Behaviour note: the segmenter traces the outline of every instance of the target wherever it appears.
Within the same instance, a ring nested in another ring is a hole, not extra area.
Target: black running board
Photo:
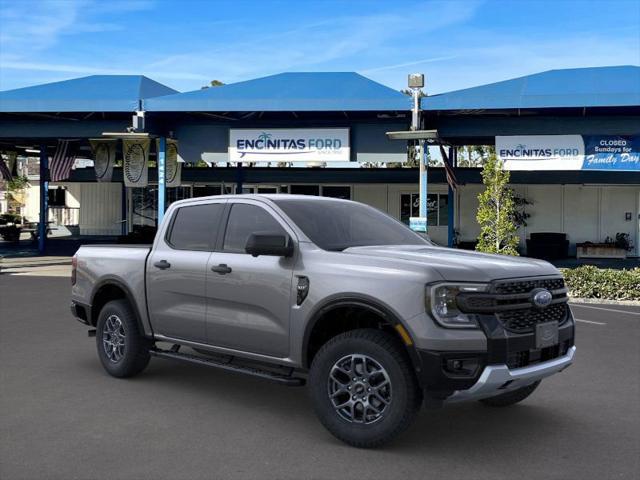
[[[237,373],[245,374],[273,381],[288,386],[302,386],[306,383],[304,379],[252,367],[237,365],[230,362],[224,362],[211,358],[207,358],[195,355],[173,351],[158,349],[150,349],[150,355],[162,358],[176,360],[206,366]]]

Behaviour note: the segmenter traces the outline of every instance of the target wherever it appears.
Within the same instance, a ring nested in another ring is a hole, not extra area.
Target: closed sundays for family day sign
[[[496,152],[499,158],[504,161],[505,169],[512,170],[607,170],[640,171],[640,136],[616,136],[606,135],[602,136],[594,135],[589,136],[573,135],[542,135],[538,136],[496,136]]]
[[[323,128],[321,129],[230,129],[229,156],[229,162],[316,162],[350,161],[349,128]]]

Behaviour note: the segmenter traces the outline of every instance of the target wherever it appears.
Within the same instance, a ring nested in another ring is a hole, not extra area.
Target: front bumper
[[[496,388],[509,389],[510,385],[503,385],[511,379],[507,373],[537,371],[547,365],[553,365],[561,359],[565,359],[574,352],[575,324],[571,315],[559,328],[557,345],[540,349],[536,347],[535,333],[516,334],[504,329],[494,316],[482,315],[479,322],[486,337],[486,349],[469,351],[449,350],[444,351],[426,350],[416,350],[419,358],[417,373],[417,377],[421,386],[430,398],[436,400],[448,400],[454,396],[463,397],[460,393],[471,390],[475,392],[480,384],[485,383],[488,375],[493,379],[506,378]],[[524,386],[522,381],[513,381],[514,385]],[[455,363],[462,364],[462,368],[455,370]],[[501,373],[503,377],[497,376],[497,372]],[[499,394],[502,390],[498,391],[493,394]],[[556,373],[557,369],[550,373]]]
[[[571,346],[565,355],[552,360],[522,368],[510,369],[505,365],[490,365],[485,368],[476,383],[469,389],[456,391],[445,401],[455,402],[487,398],[524,387],[544,378],[562,371],[571,365],[576,351],[576,346]]]

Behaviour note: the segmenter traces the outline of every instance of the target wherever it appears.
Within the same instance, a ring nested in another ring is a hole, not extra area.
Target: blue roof
[[[422,98],[422,108],[429,111],[444,110],[530,109],[586,107],[605,107],[640,106],[640,66],[613,66],[611,67],[599,67],[553,70],[513,79],[466,89],[426,97]]]
[[[94,75],[69,80],[4,91],[0,92],[0,112],[131,112],[137,110],[141,99],[177,93],[173,89],[141,75]]]
[[[398,91],[373,81],[354,72],[304,72],[302,73],[283,73],[256,79],[184,93],[154,98],[144,102],[145,110],[152,111],[228,112],[239,111],[365,111],[411,110],[411,98]]]

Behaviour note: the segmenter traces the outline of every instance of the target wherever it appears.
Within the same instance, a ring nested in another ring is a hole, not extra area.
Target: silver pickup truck
[[[567,368],[573,361],[575,327],[563,278],[557,269],[543,261],[477,253],[438,247],[379,210],[356,202],[326,198],[288,195],[209,197],[179,201],[170,205],[152,246],[96,245],[80,247],[73,260],[71,311],[78,320],[91,327],[88,335],[96,337],[98,356],[107,372],[116,377],[130,377],[143,371],[152,356],[179,360],[255,376],[289,385],[308,384],[312,403],[322,424],[339,439],[358,447],[378,447],[409,426],[423,402],[430,408],[465,400],[479,400],[488,406],[510,406],[528,397],[544,378]]]

